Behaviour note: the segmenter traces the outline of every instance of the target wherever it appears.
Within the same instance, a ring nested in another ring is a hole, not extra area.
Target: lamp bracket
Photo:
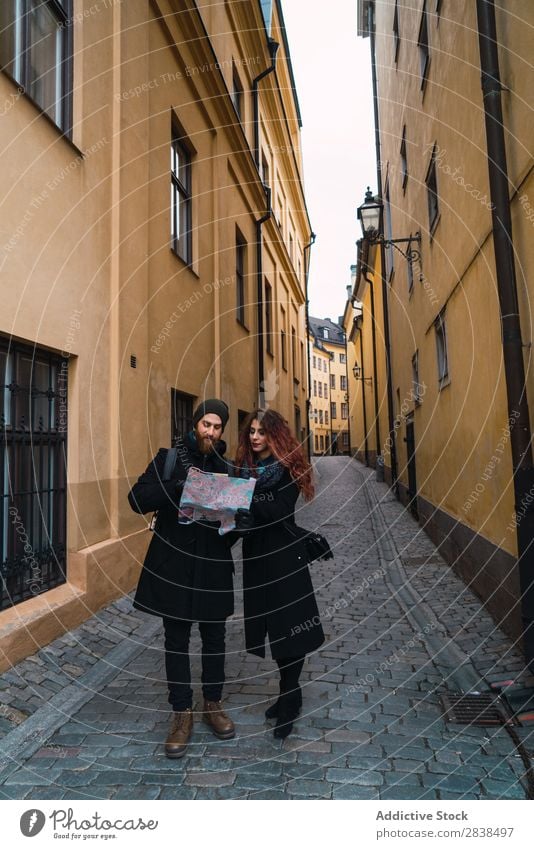
[[[407,238],[391,239],[384,239],[382,236],[379,240],[383,243],[385,247],[393,247],[407,260],[412,264],[421,262],[421,254],[420,250],[411,247],[412,243],[421,244],[421,234],[419,230],[413,235]],[[407,244],[408,246],[407,250],[405,251],[398,247],[399,244]]]

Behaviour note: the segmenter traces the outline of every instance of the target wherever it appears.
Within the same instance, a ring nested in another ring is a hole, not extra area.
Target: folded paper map
[[[232,478],[224,474],[208,473],[195,468],[189,468],[180,502],[179,520],[183,523],[195,521],[220,521],[221,525],[217,532],[221,535],[227,533],[235,528],[235,512],[240,508],[249,510],[256,482],[255,479]]]

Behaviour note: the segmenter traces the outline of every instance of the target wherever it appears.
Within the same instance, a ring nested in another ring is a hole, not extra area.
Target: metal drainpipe
[[[384,331],[384,341],[386,364],[386,376],[389,436],[392,483],[397,499],[399,495],[397,457],[395,437],[396,433],[394,422],[391,353],[391,343],[389,319],[389,300],[388,286],[385,270],[385,251],[384,246],[381,242],[380,248],[381,254],[381,269]],[[375,128],[375,143],[377,166],[377,188],[379,197],[382,198],[381,147],[379,121],[378,96],[375,42],[374,4],[370,4],[368,12],[368,27],[370,35],[374,116]]]
[[[262,229],[263,225],[272,216],[271,199],[271,188],[266,186],[267,206],[267,211],[256,223],[257,274],[257,324],[258,346],[258,405],[261,406],[261,397],[265,379],[264,370],[264,349],[263,326],[263,265],[262,261],[263,243]]]
[[[305,279],[305,316],[307,351],[308,392],[306,401],[307,419],[307,432],[308,454],[308,459],[311,460],[311,436],[310,417],[311,401],[310,397],[311,391],[311,369],[309,339],[310,334],[309,317],[309,305],[308,286],[310,255],[310,251],[316,240],[316,234],[312,232],[310,235],[310,242],[303,248],[304,257]]]
[[[365,465],[369,467],[368,435],[367,426],[365,395],[365,373],[364,362],[363,339],[363,311],[362,314],[362,323],[359,328],[360,342],[361,369],[362,391],[362,405],[363,415],[364,437],[364,443]]]
[[[267,203],[267,213],[256,222],[257,277],[257,316],[258,338],[258,404],[261,405],[261,396],[265,378],[264,371],[263,307],[262,227],[265,222],[270,218],[272,213],[271,204],[271,190],[270,186],[265,186]],[[269,48],[271,59],[271,66],[254,78],[252,85],[254,116],[254,158],[259,172],[260,170],[259,112],[259,82],[276,69],[276,57],[279,46],[273,39],[269,39]]]
[[[348,453],[350,457],[352,455],[351,444],[350,421],[350,395],[348,373],[348,367],[347,344],[347,335],[343,330],[343,335],[345,347],[345,362],[346,370],[345,368],[346,384],[347,407],[348,415],[347,421],[348,431]]]
[[[259,82],[268,75],[275,71],[276,67],[276,57],[280,44],[269,37],[269,48],[271,59],[271,66],[255,77],[252,84],[254,119],[254,157],[259,171],[260,168],[260,152],[259,129]]]
[[[376,325],[374,295],[374,288],[373,281],[367,275],[368,267],[365,271],[362,267],[362,275],[366,281],[370,288],[371,301],[372,333],[373,366],[374,376],[374,387],[373,391],[374,397],[375,419],[376,451],[375,464],[376,466],[376,460],[380,454],[381,441],[380,436],[379,408],[378,403],[378,379],[377,366],[376,343]]]
[[[534,490],[534,474],[531,443],[532,438],[526,387],[513,244],[508,175],[501,98],[501,89],[494,0],[476,0],[477,15],[489,178],[492,206],[493,240],[497,283],[501,315],[503,355],[508,405],[517,530],[518,562],[524,647],[525,657],[530,670],[534,675],[534,570],[533,566],[534,516],[532,501]]]

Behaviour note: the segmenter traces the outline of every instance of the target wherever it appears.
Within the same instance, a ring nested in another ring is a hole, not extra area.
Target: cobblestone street
[[[311,569],[327,640],[318,653],[307,658],[303,673],[304,705],[292,735],[284,741],[276,741],[263,712],[277,694],[277,676],[270,656],[263,661],[244,653],[240,599],[241,572],[236,551],[237,612],[228,623],[225,704],[238,728],[235,740],[220,742],[198,719],[187,757],[176,762],[165,758],[162,746],[170,721],[160,620],[134,612],[125,597],[0,677],[0,731],[3,737],[0,764],[0,797],[11,799],[432,799],[525,799],[527,794],[523,763],[505,729],[456,726],[443,720],[439,692],[487,688],[483,681],[523,670],[522,654],[494,624],[477,599],[449,569],[422,530],[369,469],[345,457],[328,457],[318,460],[319,493],[314,502],[298,511],[298,524],[322,527],[334,550],[335,560],[313,565]],[[200,705],[198,638],[195,631],[193,671],[197,701]],[[533,749],[531,732],[521,729],[523,740]]]

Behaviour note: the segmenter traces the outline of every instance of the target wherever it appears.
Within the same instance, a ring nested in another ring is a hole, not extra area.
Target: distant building
[[[345,334],[342,326],[328,318],[322,319],[309,317],[310,330],[316,341],[330,356],[328,389],[330,404],[330,444],[329,453],[349,454],[350,449],[349,422],[349,395],[347,373],[347,364]],[[311,395],[312,403],[315,396]]]

